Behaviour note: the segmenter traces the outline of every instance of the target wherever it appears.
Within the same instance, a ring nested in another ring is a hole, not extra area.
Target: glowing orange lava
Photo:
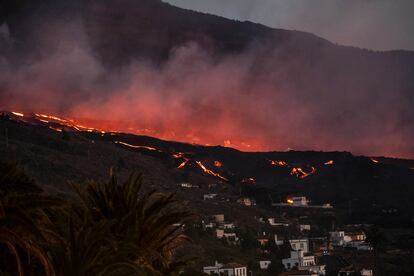
[[[62,132],[62,129],[53,127],[51,126],[48,127],[53,130],[58,132]]]
[[[24,117],[24,114],[19,112],[11,112],[13,115],[21,117]]]
[[[225,181],[228,181],[228,179],[224,177],[219,174],[212,171],[208,169],[203,165],[201,161],[196,161],[196,163],[204,172],[208,174],[219,178]]]
[[[120,141],[114,141],[115,144],[120,144],[131,148],[138,149],[146,149],[152,151],[156,151],[161,152],[157,149],[152,147],[144,146],[139,146],[130,144]]]
[[[334,163],[334,161],[332,160],[325,162],[324,165],[333,165]]]
[[[271,164],[271,165],[276,166],[286,166],[288,165],[287,162],[278,160],[270,160]]]
[[[303,179],[313,174],[317,171],[315,167],[312,166],[310,172],[305,172],[302,168],[298,167],[293,168],[290,173],[290,175],[295,176],[300,179]]]

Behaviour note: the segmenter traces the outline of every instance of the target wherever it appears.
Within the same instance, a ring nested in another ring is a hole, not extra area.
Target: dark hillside
[[[282,152],[247,153],[224,147],[208,147],[165,141],[150,137],[118,133],[84,132],[69,130],[55,131],[66,128],[56,123],[45,123],[33,117],[25,117],[26,124],[20,117],[11,114],[3,116],[0,122],[0,151],[2,160],[14,160],[22,164],[35,179],[50,191],[67,192],[67,182],[82,182],[89,179],[105,179],[111,171],[125,177],[131,171],[143,172],[148,185],[161,189],[176,190],[179,183],[188,182],[200,188],[187,193],[190,201],[198,202],[204,193],[209,193],[210,184],[216,184],[225,196],[240,197],[240,193],[255,198],[261,207],[270,208],[271,203],[284,202],[289,195],[306,195],[315,204],[331,203],[334,207],[357,214],[370,213],[382,213],[394,209],[403,217],[410,216],[414,209],[412,198],[414,175],[410,160],[384,159],[355,156],[346,152],[300,152],[296,151]],[[6,130],[8,139],[8,147],[6,147]]]

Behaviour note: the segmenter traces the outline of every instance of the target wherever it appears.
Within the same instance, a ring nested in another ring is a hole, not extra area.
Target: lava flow
[[[11,112],[12,114],[20,117],[24,117],[24,114],[19,112]]]
[[[152,151],[156,151],[161,152],[161,151],[155,148],[146,146],[140,146],[134,145],[119,141],[114,141],[115,144],[120,144],[130,148],[139,149],[144,149]]]
[[[189,158],[185,157],[185,153],[179,152],[174,154],[173,153],[173,157],[176,159],[181,159],[183,160],[177,168],[179,169],[183,169],[190,160]]]
[[[228,181],[228,179],[224,177],[219,174],[212,171],[208,169],[203,165],[201,161],[196,161],[196,164],[206,173],[219,178],[225,181]]]
[[[325,162],[324,165],[333,165],[334,163],[334,161],[332,160]]]
[[[313,174],[317,171],[315,167],[312,166],[310,172],[305,172],[302,168],[298,167],[293,168],[290,173],[290,175],[295,176],[300,179],[303,179]]]
[[[278,160],[270,160],[271,165],[276,166],[286,166],[288,165],[287,162]]]

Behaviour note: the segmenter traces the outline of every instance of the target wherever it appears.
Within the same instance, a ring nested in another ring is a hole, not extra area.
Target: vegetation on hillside
[[[154,191],[146,192],[142,191],[142,175],[133,174],[127,181],[120,183],[114,175],[108,182],[89,183],[85,186],[75,186],[76,198],[57,198],[46,194],[37,186],[14,164],[0,163],[0,275],[7,275],[176,275],[187,262],[183,259],[176,259],[174,253],[187,239],[183,232],[184,223],[191,217],[190,213],[177,206],[174,194],[165,194]]]

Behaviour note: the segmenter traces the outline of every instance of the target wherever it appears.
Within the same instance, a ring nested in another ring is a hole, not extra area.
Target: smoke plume
[[[143,59],[136,59],[125,65],[112,68],[102,64],[81,21],[73,20],[69,22],[58,22],[41,34],[46,40],[59,41],[52,49],[43,49],[41,55],[22,61],[16,54],[3,56],[0,60],[0,104],[2,109],[32,111],[57,114],[89,121],[92,127],[150,135],[166,139],[202,144],[232,146],[244,150],[346,150],[357,154],[414,157],[414,146],[412,142],[414,131],[412,104],[414,98],[406,93],[406,85],[387,80],[392,71],[388,68],[380,68],[355,78],[352,65],[335,64],[328,46],[325,55],[306,64],[297,56],[291,56],[283,49],[264,44],[254,43],[247,49],[241,52],[213,58],[210,51],[195,41],[187,41],[171,49],[167,60],[161,65],[156,65]],[[16,43],[10,38],[2,38],[7,53],[12,53]],[[340,54],[354,53],[355,49],[341,49]],[[375,53],[367,53],[370,60]],[[366,58],[358,52],[360,59]]]

